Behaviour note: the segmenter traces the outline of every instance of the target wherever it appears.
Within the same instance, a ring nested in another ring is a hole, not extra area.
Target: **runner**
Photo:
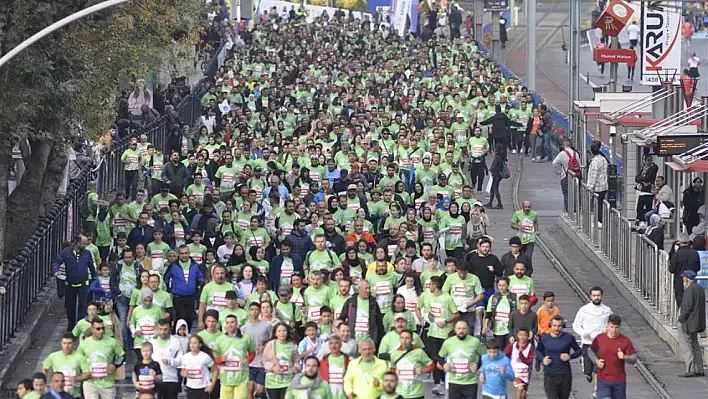
[[[590,347],[594,339],[606,329],[608,320],[613,311],[610,308],[602,303],[603,295],[603,290],[598,285],[590,289],[590,294],[591,302],[582,306],[578,311],[573,322],[573,331],[581,338],[583,358],[583,371],[588,382],[592,384],[595,371],[594,363],[591,360],[588,353]],[[597,389],[597,380],[594,381],[593,395],[596,395]]]
[[[589,349],[588,356],[598,370],[597,375],[597,397],[602,398],[626,398],[627,387],[625,367],[625,362],[634,365],[637,360],[637,355],[630,339],[620,333],[620,328],[622,320],[620,316],[614,314],[609,316],[606,331],[595,337]]]
[[[475,337],[469,335],[470,328],[468,323],[463,320],[457,320],[454,325],[454,336],[446,339],[443,343],[438,355],[438,367],[441,367],[449,375],[449,383],[448,398],[453,399],[477,399],[478,385],[478,375],[477,370],[480,357],[484,355],[486,351],[482,343]]]

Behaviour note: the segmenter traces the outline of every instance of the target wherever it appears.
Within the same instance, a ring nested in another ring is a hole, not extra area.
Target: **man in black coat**
[[[504,149],[503,153],[504,158],[507,151],[510,134],[510,126],[522,127],[522,124],[515,121],[510,120],[506,114],[502,112],[501,106],[498,103],[495,107],[495,114],[489,118],[479,123],[482,125],[491,125],[492,127],[491,136],[494,140],[495,143],[501,143]]]
[[[681,307],[684,294],[684,286],[681,274],[685,271],[689,270],[697,273],[700,269],[700,262],[698,252],[690,246],[690,241],[689,236],[685,233],[680,233],[678,239],[680,246],[671,259],[669,267],[670,273],[674,274],[674,285],[675,297],[678,307]]]
[[[679,323],[678,333],[681,350],[681,356],[686,366],[686,372],[678,376],[684,378],[700,376],[704,376],[703,363],[703,349],[698,342],[698,334],[704,332],[706,327],[706,299],[704,289],[695,281],[697,274],[691,270],[687,270],[681,273],[682,283],[684,287],[684,293],[682,306],[681,306],[678,319]]]
[[[383,317],[375,297],[372,297],[370,293],[371,288],[368,280],[362,279],[359,285],[358,295],[352,296],[345,301],[339,319],[348,324],[353,335],[359,343],[362,335],[368,333],[368,338],[371,338],[375,343],[377,348],[385,332],[383,325]],[[363,320],[357,317],[358,315],[357,309],[359,302],[363,303],[368,303],[368,320]]]

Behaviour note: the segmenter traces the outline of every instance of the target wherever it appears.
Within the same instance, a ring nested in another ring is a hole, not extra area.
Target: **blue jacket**
[[[154,228],[148,225],[143,227],[139,226],[133,228],[130,232],[127,238],[127,244],[134,248],[138,244],[142,244],[147,248],[147,244],[153,241],[153,236]]]
[[[488,354],[484,354],[481,359],[483,361],[479,372],[484,375],[484,382],[482,385],[482,393],[497,396],[506,396],[507,390],[507,380],[512,381],[515,377],[512,366],[508,358],[501,351],[495,359],[490,359]],[[501,367],[505,367],[502,374]]]
[[[167,287],[169,292],[176,296],[187,296],[196,295],[198,291],[198,286],[203,283],[205,278],[199,268],[198,264],[192,260],[189,270],[188,282],[185,282],[184,273],[182,268],[178,262],[172,263],[168,268],[164,276],[164,282]]]
[[[108,299],[112,299],[112,293],[110,290],[107,294],[104,290],[100,285],[99,277],[95,277],[93,281],[89,287],[89,291],[93,293],[93,300],[98,301],[104,298],[104,297]],[[109,278],[109,285],[110,283],[110,276]]]
[[[283,255],[278,255],[272,259],[268,276],[268,287],[275,292],[278,290],[280,282],[281,269],[284,258]],[[294,272],[303,272],[303,262],[301,257],[291,252],[291,257],[293,265]]]
[[[40,399],[73,399],[74,397],[70,394],[66,392],[60,392],[62,393],[56,392],[51,386],[49,392],[46,393],[40,396]]]
[[[52,267],[53,275],[58,272],[61,264],[65,264],[66,284],[84,284],[89,285],[91,279],[97,275],[92,254],[88,249],[85,249],[78,254],[74,252],[74,246],[70,246],[63,249],[59,254]]]
[[[293,256],[299,256],[301,260],[304,260],[307,253],[313,249],[314,245],[309,235],[306,232],[302,235],[298,235],[294,229],[287,237],[292,243],[291,252]]]

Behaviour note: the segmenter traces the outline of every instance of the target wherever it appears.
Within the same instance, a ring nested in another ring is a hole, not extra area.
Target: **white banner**
[[[661,80],[674,78],[678,80],[681,73],[681,58],[682,52],[681,48],[682,2],[678,1],[651,0],[642,3],[641,83],[644,85],[655,86],[661,85]]]
[[[407,18],[409,16],[412,5],[412,0],[392,0],[391,5],[391,26],[395,29],[399,36],[403,36],[405,31]]]

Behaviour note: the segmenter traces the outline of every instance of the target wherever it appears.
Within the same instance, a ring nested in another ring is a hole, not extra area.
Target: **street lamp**
[[[59,29],[75,21],[104,9],[112,7],[129,1],[131,0],[107,0],[72,14],[58,21],[43,29],[24,41],[0,58],[0,68],[14,57],[39,40]]]

